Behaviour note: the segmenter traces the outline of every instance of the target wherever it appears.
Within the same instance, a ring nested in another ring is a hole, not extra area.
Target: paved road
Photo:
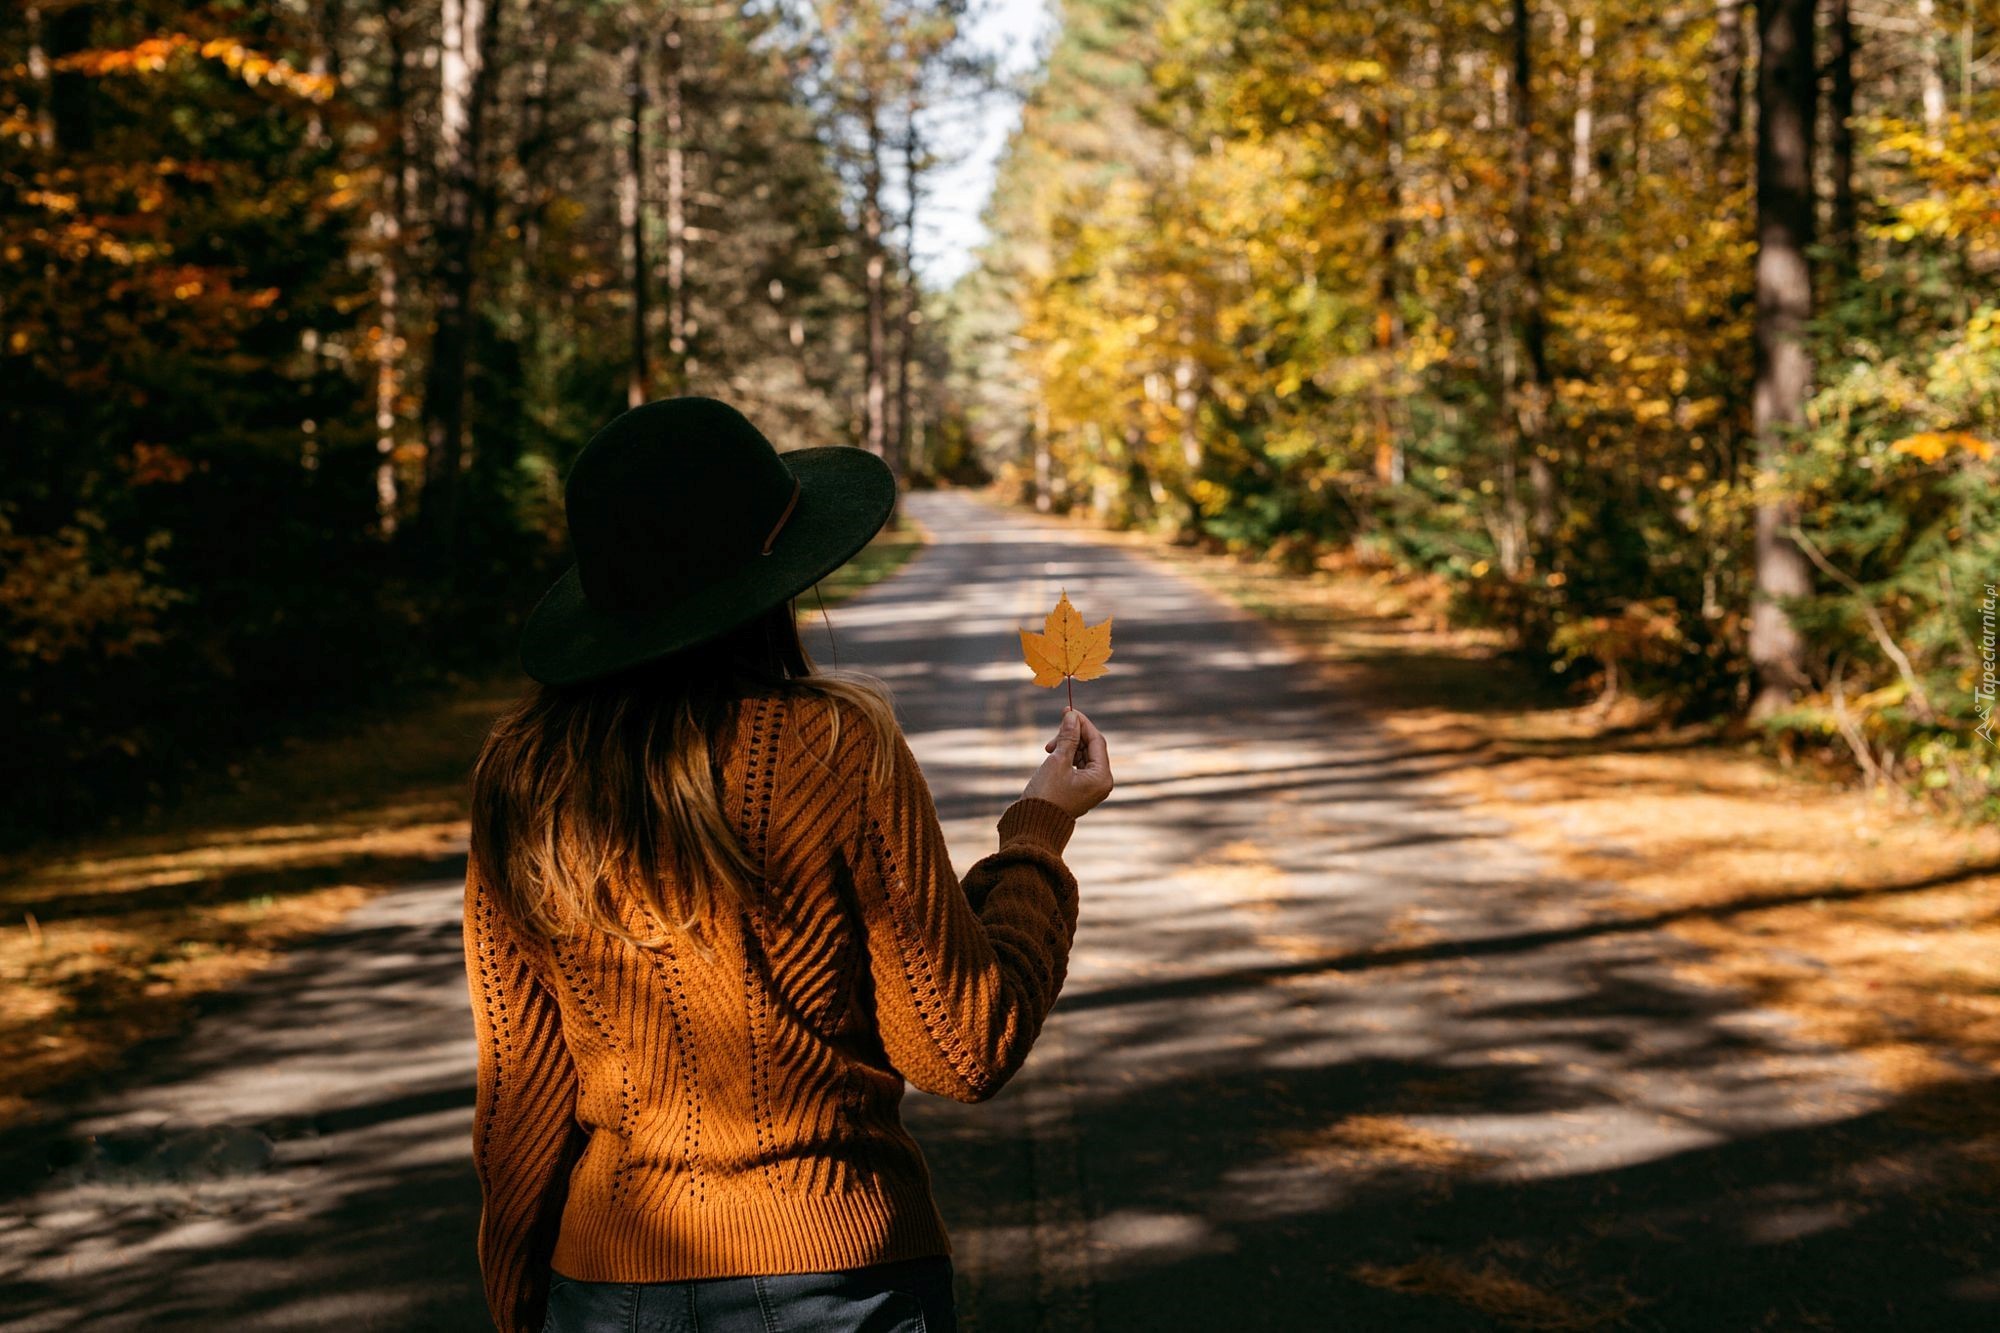
[[[2000,1294],[1990,1239],[1863,1178],[1899,1133],[1884,1094],[1741,998],[1676,980],[1679,946],[1458,808],[1437,774],[1466,756],[1399,745],[1305,670],[1256,622],[1157,562],[952,492],[908,499],[937,539],[911,566],[834,615],[834,645],[815,626],[813,651],[886,677],[938,799],[961,871],[993,845],[993,818],[1020,789],[1064,696],[1031,685],[1016,640],[1066,589],[1088,620],[1116,614],[1113,671],[1077,694],[1112,739],[1118,791],[1080,825],[1069,854],[1085,896],[1069,983],[1026,1070],[992,1102],[967,1107],[914,1093],[906,1102],[954,1235],[969,1330],[1337,1329],[1965,1327]],[[54,1152],[55,1174],[0,1182],[0,1329],[467,1329],[481,1326],[469,1240],[477,1202],[467,1163],[471,1047],[458,950],[458,879],[452,876],[383,897],[261,979],[149,1066],[146,1080],[89,1106]]]

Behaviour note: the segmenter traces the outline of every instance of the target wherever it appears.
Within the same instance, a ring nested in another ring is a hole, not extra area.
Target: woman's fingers
[[[1077,745],[1077,752],[1080,757],[1084,753],[1088,737],[1096,732],[1094,724],[1079,710],[1070,709],[1065,711],[1075,712],[1079,726]],[[1044,745],[1045,752],[1053,753],[1058,739],[1052,739]]]
[[[1101,731],[1087,720],[1082,722],[1075,752],[1076,767],[1080,770],[1088,770],[1097,763],[1105,748],[1105,739]]]
[[[1079,818],[1107,797],[1113,785],[1108,756],[1108,746],[1103,733],[1078,710],[1072,708],[1065,710],[1063,729],[1043,747],[1051,755],[1030,779],[1023,794],[1048,800]]]
[[[1090,726],[1088,740],[1088,758],[1085,767],[1097,772],[1104,773],[1109,771],[1108,746],[1104,733]]]

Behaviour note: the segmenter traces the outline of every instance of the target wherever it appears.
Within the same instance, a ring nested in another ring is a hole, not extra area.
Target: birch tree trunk
[[[1944,69],[1942,29],[1937,17],[1935,0],[1917,0],[1915,16],[1919,43],[1923,118],[1927,133],[1935,142],[1941,136],[1947,105]]]

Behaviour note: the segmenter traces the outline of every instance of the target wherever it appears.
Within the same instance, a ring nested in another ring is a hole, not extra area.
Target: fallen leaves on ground
[[[1505,1321],[1517,1327],[1568,1333],[1616,1325],[1639,1303],[1627,1294],[1587,1306],[1519,1277],[1489,1258],[1475,1267],[1443,1254],[1431,1253],[1401,1265],[1362,1263],[1351,1270],[1357,1279],[1380,1288],[1441,1298]]]

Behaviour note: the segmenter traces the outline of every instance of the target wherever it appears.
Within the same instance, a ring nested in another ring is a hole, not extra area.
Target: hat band
[[[799,497],[801,488],[799,478],[794,475],[794,488],[791,496],[763,544],[760,554],[767,555],[771,553],[772,545],[794,510]]]

